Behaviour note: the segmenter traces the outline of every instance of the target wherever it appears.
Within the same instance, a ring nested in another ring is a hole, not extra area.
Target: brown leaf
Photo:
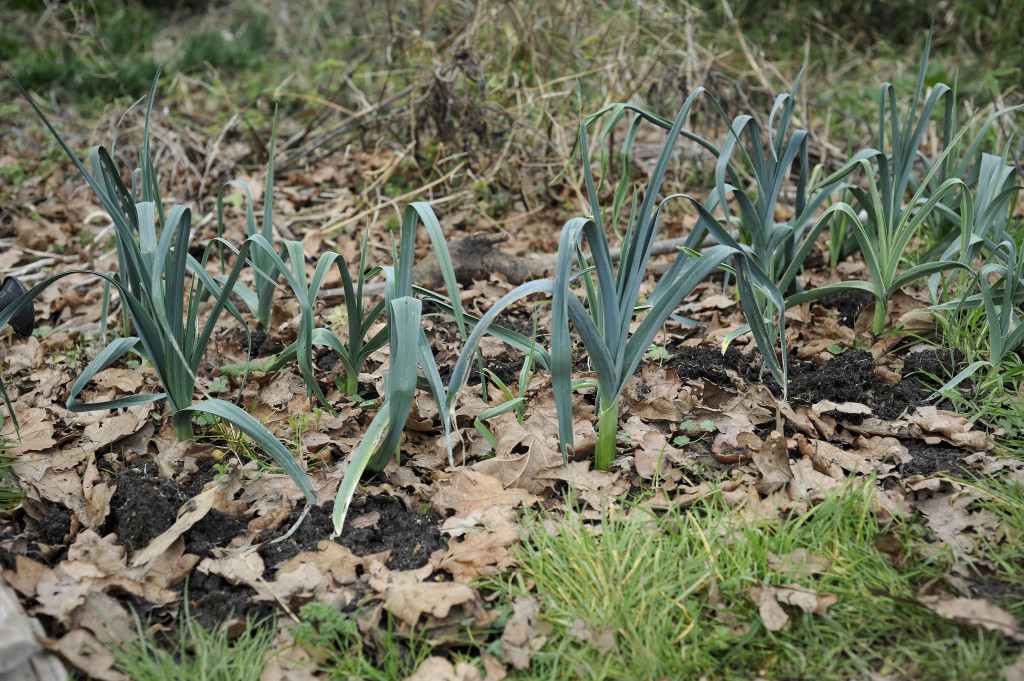
[[[854,442],[860,450],[860,453],[876,462],[891,458],[897,464],[905,464],[910,462],[912,458],[909,454],[907,449],[897,438],[874,435],[869,437],[860,436]]]
[[[67,672],[56,657],[43,649],[38,640],[44,638],[42,627],[38,620],[28,617],[21,605],[14,591],[0,580],[0,610],[4,615],[4,620],[0,624],[0,678],[12,681],[19,679],[45,681],[59,681],[67,677]]]
[[[53,420],[45,409],[39,408],[31,408],[17,413],[20,431],[20,440],[15,430],[13,419],[4,419],[3,423],[2,436],[15,444],[4,453],[13,457],[28,452],[38,452],[43,451],[55,445]],[[37,462],[35,466],[40,467]]]
[[[29,457],[23,461],[13,464],[10,468],[17,476],[29,499],[45,500],[67,508],[73,513],[82,525],[87,525],[88,521],[81,477],[76,471],[73,464],[64,467],[60,460],[59,452],[54,451],[48,456],[44,454],[43,458]]]
[[[988,510],[968,511],[969,507],[976,502],[976,498],[969,494],[956,493],[936,494],[917,503],[916,508],[927,517],[927,524],[940,539],[960,551],[972,553],[977,540],[964,532],[967,530],[987,525],[998,525],[998,519]]]
[[[275,531],[280,528],[289,517],[292,509],[289,504],[282,499],[282,503],[277,508],[257,517],[254,517],[248,524],[248,532],[257,534],[268,531]]]
[[[67,560],[61,561],[54,570],[35,571],[33,564],[23,561],[17,561],[18,568],[27,568],[33,571],[33,576],[19,577],[11,583],[20,589],[29,579],[39,576],[34,586],[37,605],[33,611],[47,614],[67,625],[74,610],[85,603],[86,599],[96,594],[114,591],[125,593],[160,604],[168,603],[176,598],[177,594],[155,581],[139,582],[126,575],[124,548],[115,544],[116,536],[112,534],[101,538],[92,530],[86,529],[79,533],[74,543],[69,547]]]
[[[938,409],[933,406],[917,407],[915,414],[909,418],[910,422],[917,425],[926,433],[930,433],[939,436],[930,442],[926,436],[924,441],[934,444],[938,442],[939,438],[955,446],[978,452],[992,450],[995,445],[981,430],[973,430],[974,423],[956,413]]]
[[[811,406],[812,411],[818,416],[827,412],[835,411],[843,414],[856,415],[871,415],[872,411],[870,407],[864,404],[855,402],[846,402],[838,404],[828,400],[822,400]]]
[[[717,413],[700,410],[701,416],[711,418],[717,430],[712,445],[712,451],[717,457],[741,446],[740,441],[742,433],[753,433],[757,429],[754,423],[747,415],[735,413]]]
[[[782,488],[794,477],[790,465],[786,438],[777,431],[772,431],[761,447],[753,452],[753,460],[761,474],[761,479],[755,485],[759,492],[767,494]]]
[[[101,526],[109,513],[110,509],[110,501],[117,488],[116,485],[110,487],[105,483],[94,484],[86,497],[86,512],[87,520],[86,527],[93,528],[97,528]]]
[[[497,444],[493,458],[472,464],[472,469],[495,477],[506,487],[520,487],[533,494],[543,493],[547,486],[540,478],[540,474],[562,466],[563,462],[555,436],[551,434],[558,431],[541,431],[535,421],[529,420],[523,425],[519,424],[514,415],[508,413],[492,421],[492,431],[496,434]]]
[[[313,653],[301,646],[297,646],[286,627],[278,631],[270,649],[265,656],[265,664],[258,681],[320,681],[321,677],[316,671],[317,666]]]
[[[254,551],[242,551],[238,552],[232,552],[221,558],[204,557],[197,567],[198,571],[204,574],[213,574],[219,576],[232,585],[245,584],[259,590],[259,586],[265,566],[261,556]]]
[[[457,470],[446,483],[438,483],[435,494],[431,498],[431,505],[445,516],[450,509],[456,517],[469,517],[472,513],[494,507],[504,508],[510,510],[522,506],[529,506],[540,501],[539,497],[535,496],[520,488],[507,488],[497,477],[470,468]]]
[[[780,603],[797,606],[806,613],[821,615],[825,615],[829,607],[838,601],[838,597],[833,594],[819,594],[814,590],[793,584],[776,587],[776,595]]]
[[[575,618],[568,631],[569,635],[588,643],[603,655],[611,652],[617,648],[613,628],[606,626],[600,629],[595,629],[579,618]]]
[[[404,681],[483,681],[479,671],[475,666],[464,662],[459,662],[454,666],[447,659],[437,656],[431,656],[423,661],[412,675],[405,677]]]
[[[786,419],[806,435],[810,437],[817,437],[818,434],[813,423],[807,414],[808,409],[803,409],[795,411],[788,401],[776,399],[776,407]]]
[[[358,580],[357,569],[365,566],[377,554],[361,557],[357,556],[348,548],[329,540],[323,540],[318,543],[317,552],[301,552],[278,567],[276,576],[280,577],[306,563],[313,563],[319,566],[325,574],[329,572],[338,583],[343,585],[352,584]]]
[[[101,592],[90,594],[87,603],[80,605],[72,611],[70,629],[84,628],[100,639],[128,642],[137,640],[137,633],[132,616],[119,600],[105,593]]]
[[[471,602],[479,597],[478,591],[468,585],[454,582],[428,582],[424,583],[395,583],[388,586],[384,591],[386,609],[394,615],[410,626],[415,626],[421,615],[425,613],[436,619],[446,618],[453,607]]]
[[[364,529],[368,528],[377,529],[379,523],[381,519],[381,514],[375,510],[371,512],[353,518],[350,522],[350,527],[353,529]]]
[[[22,555],[14,555],[15,566],[14,570],[4,570],[0,575],[4,581],[14,589],[27,598],[35,598],[37,591],[37,586],[44,578],[52,579],[53,570],[33,559]]]
[[[457,582],[468,582],[481,574],[490,574],[508,569],[513,562],[507,547],[519,541],[519,532],[517,527],[506,526],[494,529],[489,529],[468,536],[461,542],[453,542],[440,560],[437,568],[447,570]]]
[[[113,654],[91,634],[83,629],[77,629],[65,635],[56,641],[45,641],[47,647],[76,668],[99,681],[131,681],[131,677],[112,669],[115,660]]]
[[[494,529],[506,527],[518,527],[516,510],[505,507],[494,506],[484,509],[477,509],[465,516],[453,516],[445,519],[441,527],[441,533],[453,537],[459,537],[469,533],[486,529]]]
[[[779,604],[782,603],[798,607],[806,613],[822,615],[826,614],[829,607],[838,601],[838,597],[832,594],[820,595],[815,591],[795,584],[790,585],[753,587],[746,591],[753,601],[758,604],[760,616],[765,627],[770,631],[779,631],[785,626],[789,618]]]
[[[233,496],[241,487],[242,469],[233,465],[229,473],[206,485],[202,491],[183,505],[174,524],[150,542],[148,546],[134,553],[130,562],[133,576],[137,579],[146,573],[148,566],[167,550],[178,538],[206,516],[212,508],[229,508]]]
[[[858,473],[868,473],[872,468],[870,462],[865,460],[858,451],[847,451],[822,440],[807,440],[807,446],[801,449],[811,460],[816,470],[825,473],[838,480],[846,479],[843,471]]]
[[[486,675],[484,681],[503,681],[508,677],[508,672],[504,664],[488,651],[484,651],[482,655],[482,661]]]
[[[277,568],[275,581],[257,580],[249,585],[257,591],[256,601],[269,600],[284,603],[295,609],[314,599],[322,603],[327,603],[340,607],[347,607],[356,597],[346,586],[357,582],[356,569],[376,561],[386,560],[388,552],[361,557],[355,556],[349,549],[329,540],[322,540],[318,545],[318,551],[299,553]]]
[[[997,631],[1018,642],[1024,642],[1024,630],[1018,627],[1013,615],[990,602],[984,600],[952,597],[944,593],[918,595],[917,602],[940,616],[960,624],[980,626],[991,631]]]
[[[745,591],[759,607],[759,614],[763,624],[768,631],[780,631],[788,622],[789,617],[779,604],[773,587],[767,586],[763,587],[753,587]]]
[[[644,480],[651,480],[655,475],[666,476],[671,468],[671,462],[677,451],[668,444],[666,433],[653,428],[642,421],[636,416],[630,416],[622,427],[622,431],[630,437],[630,443],[636,447],[633,454],[634,469]]]
[[[661,421],[678,422],[684,420],[687,413],[694,404],[694,400],[689,392],[685,390],[677,374],[673,369],[650,364],[643,366],[640,375],[633,375],[623,393],[623,400],[628,410],[645,421]]]
[[[126,394],[136,394],[145,384],[144,377],[146,372],[141,367],[131,368],[124,368],[112,367],[101,372],[92,379],[92,384],[98,388],[106,390],[115,389],[119,392]],[[151,409],[150,405],[145,405],[147,409]]]
[[[520,596],[515,598],[513,615],[507,620],[501,639],[504,650],[504,658],[517,669],[522,670],[528,668],[533,655],[543,647],[551,630],[551,626],[539,619],[540,601],[534,596]]]
[[[827,571],[831,565],[830,561],[803,548],[798,548],[788,553],[780,556],[768,551],[767,560],[768,566],[772,571],[786,576],[792,579],[802,579],[811,575]]]
[[[629,481],[619,472],[591,470],[591,461],[575,461],[566,466],[559,466],[543,473],[540,477],[549,482],[559,480],[567,482],[576,495],[585,501],[594,509],[599,509],[618,502],[618,497],[626,492],[629,488]]]

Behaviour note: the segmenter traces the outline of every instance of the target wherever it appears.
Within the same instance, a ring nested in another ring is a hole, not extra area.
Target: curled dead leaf
[[[1013,615],[992,603],[981,599],[954,597],[943,590],[934,588],[938,584],[933,581],[925,585],[915,601],[940,616],[960,624],[978,626],[991,631],[996,631],[1018,642],[1024,642],[1024,630],[1018,626]]]
[[[413,674],[405,678],[404,681],[483,681],[479,671],[474,665],[463,662],[459,662],[455,665],[443,657],[431,656],[424,660]]]
[[[755,485],[758,491],[765,494],[779,490],[787,484],[793,477],[793,473],[790,467],[787,439],[778,431],[772,431],[768,437],[759,448],[753,451],[753,460],[761,474],[761,478]]]
[[[507,621],[501,637],[506,661],[519,670],[528,668],[533,655],[543,647],[551,630],[551,626],[539,619],[540,601],[532,596],[520,596],[515,599],[513,615]]]
[[[461,542],[452,542],[439,563],[438,568],[448,571],[457,582],[468,582],[480,575],[505,570],[512,565],[512,559],[507,547],[519,541],[519,532],[516,526],[506,526],[493,529],[489,529],[469,535]]]
[[[821,615],[826,614],[829,607],[838,601],[838,596],[831,594],[819,594],[812,589],[790,584],[791,585],[753,587],[746,592],[758,606],[763,625],[770,631],[779,631],[785,626],[789,618],[779,604],[786,604],[798,607],[806,613]]]

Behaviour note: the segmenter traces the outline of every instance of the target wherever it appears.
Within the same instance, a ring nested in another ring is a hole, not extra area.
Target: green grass
[[[368,642],[360,632],[356,619],[331,605],[312,603],[304,607],[301,613],[301,621],[289,630],[298,644],[308,649],[314,656],[316,668],[332,681],[347,681],[354,679],[369,681],[391,681],[405,678],[414,672],[421,662],[430,655],[432,646],[414,635],[398,635],[390,626]]]
[[[0,437],[0,512],[10,511],[17,507],[24,495],[24,491],[18,486],[13,474],[8,470],[11,465],[18,461],[18,457],[12,455],[7,452],[15,444],[4,437]]]
[[[0,57],[9,63],[5,65],[30,89],[43,91],[54,88],[75,98],[87,101],[106,102],[119,97],[134,96],[144,91],[157,72],[158,64],[152,53],[153,38],[152,27],[157,24],[153,13],[135,5],[93,0],[80,0],[59,7],[56,12],[41,12],[36,21],[45,23],[45,32],[61,36],[58,40],[48,39],[42,45],[40,33],[19,33],[17,26],[0,28]]]
[[[985,496],[976,505],[995,514],[999,520],[999,535],[982,543],[981,556],[993,566],[992,574],[986,576],[990,581],[994,601],[1015,616],[1018,620],[1024,617],[1024,532],[1024,485],[1019,478],[990,478],[979,481],[961,481],[979,491]]]
[[[1020,52],[1005,36],[1020,36],[1024,21],[958,0],[950,3],[952,23],[904,1],[886,4],[872,0],[832,0],[816,7],[794,0],[767,14],[759,4],[733,0],[734,25],[720,7],[704,12],[664,3],[645,5],[614,0],[562,8],[521,0],[423,4],[399,11],[336,1],[322,3],[318,11],[271,23],[262,12],[231,8],[238,26],[186,33],[168,59],[175,68],[214,83],[211,92],[238,105],[211,107],[219,121],[269,94],[281,100],[288,126],[303,125],[321,115],[344,116],[410,87],[413,94],[374,118],[364,136],[404,150],[416,131],[415,148],[392,175],[366,175],[364,187],[384,188],[385,199],[414,191],[465,161],[469,170],[443,186],[497,217],[522,205],[563,205],[569,219],[578,215],[586,175],[568,167],[557,188],[548,185],[570,154],[576,116],[612,101],[638,99],[652,111],[676,111],[708,64],[715,72],[709,85],[729,91],[716,93],[731,116],[769,109],[745,100],[787,90],[803,62],[820,65],[794,93],[802,126],[819,133],[825,120],[834,141],[857,136],[872,145],[879,82],[889,79],[900,94],[913,91],[920,44],[906,52],[891,45],[920,41],[932,19],[938,19],[935,55],[922,78],[924,86],[961,82],[961,93],[987,100],[1020,74]],[[610,517],[597,526],[569,516],[552,520],[555,533],[534,522],[518,555],[522,569],[486,584],[507,602],[518,595],[537,594],[551,634],[530,668],[515,675],[521,679],[747,678],[996,678],[1017,649],[997,634],[954,624],[908,602],[926,581],[947,575],[954,557],[915,550],[933,538],[917,523],[882,525],[874,513],[868,486],[853,486],[786,520],[746,523],[717,490],[688,509]],[[17,76],[37,90],[94,104],[141,94],[152,77],[155,13],[132,6],[81,0],[66,4],[51,29],[69,34],[42,47],[0,21],[0,56]],[[118,665],[133,678],[257,678],[271,628],[252,626],[233,643],[185,618],[180,640],[164,648],[138,622],[140,640],[118,647]],[[329,678],[404,679],[431,652],[429,642],[383,629],[365,638],[348,614],[314,603],[291,633],[313,652]],[[986,543],[980,552],[995,568],[1001,606],[1024,618],[1020,594],[1024,495],[1020,483],[989,481],[983,506],[1000,516],[1006,537]],[[1024,454],[1024,406],[1005,397],[1020,386],[1021,360],[1014,354],[982,378],[981,389],[960,407],[1009,431],[1002,444],[1010,453]],[[792,583],[838,598],[823,616],[785,606],[790,622],[775,633],[765,629],[748,589]],[[969,362],[987,356],[985,321],[975,313],[950,320],[943,342],[968,353]],[[786,555],[801,548],[829,561],[821,573],[798,577],[769,570],[769,554]],[[714,181],[707,167],[684,160],[665,181],[668,192]],[[896,537],[906,558],[898,565],[874,546],[882,532]],[[3,169],[7,183],[15,187],[40,171],[28,162]],[[220,441],[239,454],[248,447],[237,431],[218,419]],[[448,78],[439,91],[449,106],[442,111],[430,109],[429,88],[438,69]],[[271,126],[268,112],[253,107],[245,119],[254,129]],[[850,43],[873,46],[862,59],[850,59]],[[3,455],[0,451],[0,506],[7,490]],[[172,96],[196,98],[196,86],[183,85]],[[711,111],[694,109],[693,121],[708,125]],[[312,139],[337,119],[309,125]],[[289,426],[296,437],[311,424],[297,420]],[[1001,52],[1017,56],[992,69]],[[581,103],[571,81],[580,76]]]
[[[849,485],[804,513],[782,521],[754,523],[740,519],[716,491],[687,510],[672,509],[659,518],[640,513],[606,518],[602,525],[589,525],[572,516],[556,519],[547,528],[535,522],[518,554],[522,567],[505,582],[493,584],[507,599],[530,592],[541,599],[541,618],[553,627],[546,644],[518,679],[618,679],[705,678],[714,679],[784,678],[860,679],[874,674],[896,678],[962,679],[999,678],[1000,670],[1015,652],[1014,645],[997,634],[958,626],[899,598],[913,598],[925,581],[946,575],[947,558],[924,559],[915,554],[914,545],[928,539],[919,525],[882,526],[871,509],[870,484]],[[747,591],[753,586],[794,584],[838,597],[825,615],[807,614],[785,605],[790,621],[776,633],[766,630]],[[829,566],[817,575],[778,574],[768,568],[769,552],[781,557],[802,548],[829,562]],[[899,567],[874,547],[875,537],[884,531],[897,537],[907,558]],[[574,623],[586,631],[610,634],[613,647],[610,654],[570,633]]]
[[[276,630],[273,621],[246,621],[244,631],[231,638],[225,630],[215,631],[208,630],[189,616],[187,609],[179,623],[178,637],[164,641],[146,627],[136,613],[136,641],[119,640],[107,644],[115,659],[114,669],[126,674],[134,681],[166,681],[170,679],[194,681],[250,681],[259,677],[266,662],[266,656]]]

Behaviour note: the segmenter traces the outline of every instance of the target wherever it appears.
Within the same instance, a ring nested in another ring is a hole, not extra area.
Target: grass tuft
[[[520,679],[713,678],[717,679],[782,678],[844,679],[881,677],[946,679],[995,677],[1014,652],[1014,644],[990,632],[961,628],[908,601],[926,581],[945,575],[944,560],[919,558],[913,550],[921,535],[916,525],[883,525],[873,511],[871,484],[849,484],[800,516],[751,522],[728,504],[719,489],[687,509],[673,508],[662,515],[633,511],[626,515],[608,515],[600,525],[591,525],[572,515],[533,524],[517,556],[522,566],[509,582],[494,586],[510,598],[529,592],[541,598],[541,617],[553,627],[546,644]],[[750,589],[795,585],[835,599],[824,614],[808,614],[793,606],[782,605],[790,620],[776,632],[765,628]],[[898,540],[904,559],[898,565],[874,545],[880,535]],[[776,557],[814,555],[796,562],[793,568],[775,568]],[[822,567],[800,575],[800,568],[816,563]]]

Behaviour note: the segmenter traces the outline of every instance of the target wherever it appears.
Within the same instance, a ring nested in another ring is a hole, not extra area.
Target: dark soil
[[[745,355],[735,348],[731,346],[724,355],[716,348],[682,346],[670,349],[673,353],[673,357],[665,363],[675,370],[680,379],[692,379],[699,378],[708,380],[723,388],[736,389],[744,382],[756,381],[760,362],[757,357],[758,367],[756,371],[752,363],[753,358]],[[754,371],[753,377],[749,376]]]
[[[812,404],[822,400],[837,402],[856,402],[870,406],[877,417],[888,419],[898,418],[907,407],[927,405],[937,385],[926,378],[928,373],[944,379],[959,370],[964,357],[956,356],[956,365],[952,367],[948,351],[930,350],[905,355],[901,382],[895,386],[887,385],[875,371],[875,360],[866,350],[853,349],[838,355],[821,365],[790,358],[788,399]],[[683,379],[704,379],[731,390],[740,390],[747,384],[762,382],[777,395],[782,394],[772,376],[762,374],[760,356],[755,352],[745,353],[730,347],[724,355],[715,348],[678,347],[673,349],[673,357],[666,362]]]
[[[912,461],[900,467],[899,472],[906,477],[917,475],[927,476],[942,472],[958,478],[975,478],[979,474],[964,465],[964,456],[970,453],[947,444],[929,445],[919,440],[901,440],[902,444],[908,449],[908,453],[913,457]]]
[[[431,553],[437,549],[447,547],[438,529],[442,519],[432,508],[421,514],[407,509],[401,501],[393,497],[377,496],[355,499],[350,509],[341,536],[334,540],[361,556],[391,550],[387,565],[392,570],[416,569],[426,564]],[[330,537],[333,530],[332,507],[319,506],[312,509],[306,520],[289,539],[278,543],[264,545],[259,551],[270,574],[273,567],[289,559],[300,552],[316,550],[317,543]],[[352,530],[352,521],[372,513],[378,513],[380,517],[376,525]],[[298,518],[298,509],[283,527],[287,527]],[[271,534],[263,539],[274,539]]]
[[[856,320],[864,309],[874,301],[874,296],[866,291],[850,291],[822,298],[819,302],[823,307],[834,309],[839,314],[836,319],[838,323],[851,329],[855,327]]]
[[[197,472],[184,485],[160,477],[154,461],[139,458],[127,466],[112,482],[118,486],[111,500],[111,510],[99,533],[117,535],[116,542],[132,552],[144,547],[175,522],[179,508],[203,489],[218,473],[212,460],[201,461]],[[344,531],[337,541],[360,556],[391,550],[387,565],[392,570],[415,569],[426,564],[431,553],[447,546],[438,529],[442,518],[434,511],[417,512],[409,509],[398,499],[385,496],[356,498],[353,503]],[[193,571],[183,588],[181,602],[156,608],[144,601],[132,600],[131,605],[151,621],[173,626],[178,622],[172,613],[183,611],[187,597],[189,614],[206,627],[216,626],[232,618],[261,618],[273,614],[274,607],[271,603],[251,601],[252,591],[245,585],[233,585],[218,576]],[[289,539],[275,544],[265,544],[259,551],[267,567],[265,578],[274,579],[275,567],[302,551],[315,551],[319,542],[328,539],[333,529],[330,506],[314,507],[305,521]],[[29,544],[29,555],[53,567],[66,557],[66,548],[56,551],[45,548],[63,545],[71,528],[71,513],[63,507],[53,506],[38,524],[25,517],[23,530]],[[212,556],[211,549],[227,546],[231,540],[246,533],[246,523],[226,513],[212,510],[185,534],[186,552],[203,557]],[[379,519],[374,525],[353,530],[350,522],[371,513],[379,514]],[[1,554],[4,568],[13,568],[13,556]],[[284,527],[290,527],[303,509],[300,505]],[[269,534],[261,538],[268,541],[275,535]],[[64,632],[48,631],[56,637]]]
[[[519,379],[519,373],[522,368],[524,362],[520,359],[514,359],[512,360],[490,360],[484,362],[484,369],[492,371],[500,381],[507,386],[517,383]],[[471,365],[467,385],[474,385],[479,384],[480,380],[476,362]]]

